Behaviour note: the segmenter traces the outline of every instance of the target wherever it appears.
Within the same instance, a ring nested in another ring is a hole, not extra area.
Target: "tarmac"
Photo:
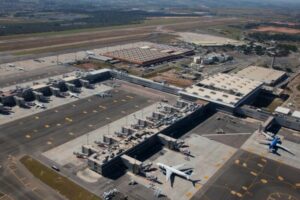
[[[117,120],[123,116],[119,111],[124,111],[128,114],[132,113],[144,107],[148,106],[158,100],[156,96],[151,98],[147,92],[138,94],[126,92],[125,85],[121,90],[117,89],[113,90],[113,97],[101,98],[94,96],[82,99],[32,115],[10,122],[0,125],[0,171],[1,175],[0,180],[0,184],[1,192],[6,194],[15,199],[20,199],[21,195],[25,199],[33,200],[42,198],[34,192],[37,191],[41,192],[44,185],[38,186],[34,191],[23,184],[14,176],[7,172],[8,155],[12,155],[17,158],[22,155],[27,154],[37,156],[42,152],[46,151],[84,134],[99,128],[113,121]],[[22,181],[26,177],[23,173],[20,178]],[[59,198],[50,198],[51,193],[47,199],[61,199]],[[36,180],[28,179],[31,183]]]
[[[228,162],[223,168],[219,170],[205,186],[202,190],[197,193],[192,199],[203,200],[217,200],[215,199],[230,200],[240,199],[244,200],[263,199],[271,200],[275,199],[290,200],[296,200],[300,198],[300,192],[299,188],[300,184],[299,174],[299,169],[294,168],[286,165],[252,153],[241,150],[239,150]]]

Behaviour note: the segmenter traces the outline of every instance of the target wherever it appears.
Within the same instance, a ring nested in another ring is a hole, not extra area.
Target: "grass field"
[[[20,161],[23,165],[37,178],[52,188],[57,191],[68,199],[71,200],[100,200],[100,198],[83,188],[71,181],[65,177],[57,173],[53,170],[47,167],[38,161],[34,159],[29,156],[23,156]]]

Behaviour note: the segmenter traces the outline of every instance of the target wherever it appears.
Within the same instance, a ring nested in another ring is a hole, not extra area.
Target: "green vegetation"
[[[72,200],[100,200],[100,198],[83,188],[71,181],[65,177],[57,173],[53,170],[47,167],[36,160],[28,156],[24,156],[20,161],[35,177],[39,179],[46,184],[56,190],[62,195],[66,197],[67,199]]]
[[[253,38],[260,42],[273,40],[278,41],[282,41],[299,42],[300,40],[300,35],[294,34],[283,34],[285,33],[280,34],[268,33],[254,32],[249,34],[249,37]]]
[[[217,26],[213,26],[208,29],[208,30],[214,32],[212,33],[217,33],[222,35],[236,40],[240,40],[243,34],[242,33],[242,29],[237,25],[221,25]]]

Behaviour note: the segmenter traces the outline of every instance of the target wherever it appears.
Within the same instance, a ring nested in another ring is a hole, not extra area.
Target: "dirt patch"
[[[299,34],[300,32],[300,30],[298,29],[289,28],[283,27],[267,26],[261,26],[263,27],[259,27],[255,29],[253,29],[253,31],[262,32],[271,32],[278,33],[295,34]]]
[[[287,106],[293,108],[296,110],[299,110],[300,108],[300,74],[298,74],[288,85],[284,92],[289,95],[289,99],[284,103],[286,107]]]
[[[181,78],[180,73],[179,73],[174,69],[161,73],[158,73],[157,76],[156,76],[152,78],[151,79],[158,82],[167,82],[169,84],[184,88],[189,86],[193,84],[193,81],[188,79]]]

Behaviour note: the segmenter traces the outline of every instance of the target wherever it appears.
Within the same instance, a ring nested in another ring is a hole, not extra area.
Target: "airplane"
[[[103,98],[105,97],[109,97],[113,96],[109,93],[105,92],[99,92],[101,93],[97,93],[96,96]]]
[[[262,141],[258,143],[262,144],[270,146],[269,147],[269,152],[273,153],[277,153],[277,150],[280,149],[281,149],[293,155],[295,154],[293,153],[287,148],[281,145],[282,143],[281,138],[277,136],[272,133],[266,132],[268,133],[266,133],[262,131],[261,133],[266,137],[267,141]]]
[[[47,107],[42,103],[40,103],[36,102],[35,105],[37,108],[46,109]]]
[[[69,92],[70,97],[76,98],[80,98],[78,94],[71,92]]]
[[[190,169],[179,169],[185,165],[186,164],[182,164],[174,166],[169,166],[161,163],[157,163],[158,167],[164,172],[166,173],[166,181],[171,181],[171,185],[172,187],[172,182],[171,177],[173,174],[176,175],[183,177],[188,180],[191,181],[190,177],[190,173],[193,171],[189,168]],[[194,181],[192,181],[193,183],[194,185]]]

